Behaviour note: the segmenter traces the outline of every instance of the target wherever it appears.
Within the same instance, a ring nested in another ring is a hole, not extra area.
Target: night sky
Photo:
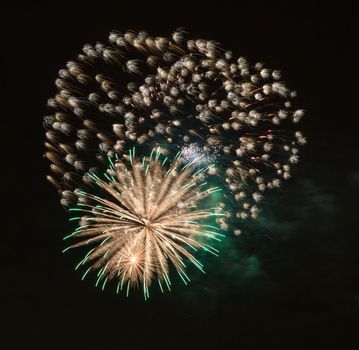
[[[149,1],[145,7],[134,1],[126,4],[118,0],[111,5],[104,2],[77,8],[57,2],[41,7],[11,5],[3,11],[8,26],[2,33],[5,44],[3,70],[6,110],[2,115],[2,174],[6,176],[2,190],[7,196],[2,202],[5,224],[2,228],[1,301],[2,330],[1,349],[119,349],[155,348],[223,349],[358,349],[359,311],[359,253],[358,206],[359,182],[357,85],[353,82],[357,71],[355,22],[351,16],[354,10],[346,6],[328,7],[302,3],[262,7],[258,1],[215,2],[196,6],[177,1],[159,5]],[[46,102],[56,91],[54,83],[58,70],[77,54],[85,42],[105,41],[110,30],[144,29],[155,35],[169,36],[176,27],[185,27],[193,36],[216,40],[239,56],[246,56],[251,62],[264,61],[268,67],[281,69],[287,84],[300,92],[296,103],[308,111],[300,126],[309,142],[301,151],[301,161],[290,180],[278,191],[268,191],[257,221],[247,221],[240,237],[226,238],[221,246],[221,256],[206,259],[206,275],[193,271],[193,280],[189,286],[178,283],[171,293],[154,292],[148,302],[140,295],[126,296],[115,294],[111,288],[103,292],[88,281],[81,281],[81,274],[73,269],[78,256],[61,254],[63,236],[72,230],[67,214],[60,204],[56,190],[46,182],[49,163],[42,157],[45,138],[41,120],[47,112]]]

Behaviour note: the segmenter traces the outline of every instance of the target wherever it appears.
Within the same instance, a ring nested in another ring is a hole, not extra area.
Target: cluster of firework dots
[[[150,36],[147,32],[111,32],[107,44],[85,45],[75,60],[68,62],[65,69],[61,69],[56,84],[59,92],[47,102],[53,113],[43,119],[47,138],[45,156],[50,160],[52,173],[47,179],[58,189],[63,207],[82,212],[77,230],[70,237],[91,237],[69,247],[98,243],[77,267],[91,261],[95,261],[87,271],[99,269],[97,282],[118,276],[120,288],[143,284],[145,298],[152,280],[169,285],[169,260],[185,282],[188,278],[184,271],[185,259],[202,269],[202,264],[184,247],[201,248],[213,252],[213,248],[202,242],[202,238],[219,238],[214,226],[205,224],[213,215],[220,230],[240,234],[240,222],[248,217],[256,218],[258,213],[257,203],[261,201],[266,189],[279,188],[283,179],[291,177],[291,167],[299,161],[299,146],[307,142],[301,131],[290,131],[289,123],[299,123],[305,111],[292,108],[292,99],[297,94],[286,87],[279,71],[266,68],[263,63],[250,64],[244,57],[235,58],[231,51],[225,51],[215,41],[187,39],[184,30],[176,30],[170,38]],[[210,196],[214,189],[201,190],[209,182],[221,188],[222,199],[217,201],[215,208],[202,209],[204,196]],[[103,173],[106,179],[102,180],[96,175]],[[94,195],[100,190],[102,196]]]

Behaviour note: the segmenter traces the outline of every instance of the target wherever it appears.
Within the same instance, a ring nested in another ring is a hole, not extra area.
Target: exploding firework
[[[47,130],[46,156],[51,162],[52,175],[47,178],[58,190],[62,204],[66,209],[83,204],[92,214],[91,224],[98,226],[80,231],[84,236],[90,233],[102,237],[106,229],[102,210],[94,209],[100,200],[93,192],[94,174],[105,173],[109,158],[117,157],[121,168],[129,150],[136,148],[139,154],[146,154],[153,149],[162,156],[172,158],[180,152],[181,156],[175,160],[176,164],[192,164],[207,169],[200,174],[207,182],[221,185],[224,200],[217,203],[216,213],[222,213],[216,220],[221,230],[240,234],[241,220],[258,215],[257,203],[261,201],[266,190],[280,187],[282,180],[290,178],[292,165],[299,162],[299,146],[307,142],[302,133],[289,126],[298,123],[304,114],[304,110],[292,108],[292,100],[297,94],[286,86],[279,71],[266,68],[263,63],[250,64],[244,57],[235,57],[232,52],[223,50],[217,42],[203,39],[188,39],[183,29],[173,32],[172,38],[154,37],[143,31],[111,32],[107,44],[85,45],[76,59],[67,63],[66,68],[60,70],[56,85],[60,91],[47,102],[53,113],[44,118],[44,125]],[[162,250],[162,256],[147,252],[148,240],[138,238],[138,245],[126,239],[117,241],[112,235],[103,245],[88,256],[86,260],[98,259],[94,266],[102,266],[107,260],[98,256],[110,245],[117,248],[106,256],[115,256],[99,276],[111,278],[116,272],[122,282],[131,285],[142,283],[146,290],[152,278],[167,280],[168,267],[160,268],[158,264],[163,261],[163,257],[170,259],[181,276],[180,263]],[[123,195],[114,195],[113,189],[127,182],[116,172],[117,184],[98,181],[102,190],[111,194],[114,207],[129,211]],[[154,243],[153,230],[145,226],[141,228],[123,218],[112,219],[119,232],[122,223],[132,228],[122,232],[140,231],[139,237],[148,236]],[[152,185],[162,194],[161,186],[154,177],[164,180],[163,170],[150,162]],[[141,252],[136,270],[129,271],[133,245]],[[188,232],[175,242],[178,247],[197,237]],[[127,191],[123,189],[118,193],[127,193],[128,198],[137,198],[141,190],[137,187]],[[127,256],[118,267],[119,271],[114,268],[115,259],[126,251]],[[133,158],[133,162],[125,174],[133,174],[139,162]],[[188,215],[202,209],[194,205],[183,211]],[[136,221],[143,222],[140,212],[135,212]],[[145,264],[144,258],[151,255],[151,263]],[[187,202],[185,197],[177,200],[180,204]],[[147,211],[139,205],[134,209]],[[148,189],[146,184],[142,184],[146,194]],[[112,203],[107,199],[105,208]],[[146,202],[149,207],[155,204]]]
[[[80,212],[83,216],[73,218],[80,220],[80,225],[73,233],[64,239],[76,238],[80,241],[69,246],[65,251],[75,247],[95,245],[77,265],[76,269],[88,262],[93,264],[84,272],[84,278],[90,270],[98,270],[96,286],[102,281],[102,288],[104,288],[108,279],[118,278],[117,292],[125,285],[128,295],[130,287],[142,285],[145,298],[149,296],[149,287],[156,278],[162,291],[162,281],[170,290],[169,263],[170,261],[186,285],[189,278],[185,272],[186,264],[183,257],[203,272],[203,266],[188,249],[195,251],[202,249],[215,255],[219,251],[201,240],[213,239],[218,240],[221,235],[215,227],[204,223],[210,216],[223,216],[212,208],[202,209],[198,207],[198,203],[220,189],[215,187],[204,189],[202,174],[207,168],[197,169],[196,164],[199,160],[197,158],[183,166],[180,152],[167,170],[165,166],[167,158],[161,161],[159,152],[152,158],[153,152],[149,158],[143,157],[142,161],[136,160],[134,152],[130,154],[130,167],[126,166],[125,162],[118,160],[114,162],[110,159],[111,168],[105,174],[106,180],[101,180],[96,174],[88,174],[106,195],[99,196],[81,191],[78,196],[91,200],[94,204],[83,204],[76,208],[70,208],[70,211]]]

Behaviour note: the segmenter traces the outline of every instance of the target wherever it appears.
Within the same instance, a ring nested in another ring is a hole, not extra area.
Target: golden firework
[[[96,286],[101,282],[104,289],[108,279],[117,279],[117,292],[125,286],[128,294],[130,288],[142,285],[145,298],[149,296],[148,288],[155,279],[163,292],[162,281],[170,288],[169,270],[171,264],[186,284],[189,278],[185,272],[187,260],[203,271],[203,264],[196,259],[192,252],[202,248],[215,255],[217,250],[205,242],[209,239],[219,240],[221,235],[214,226],[204,224],[209,217],[224,215],[211,208],[200,209],[199,204],[203,199],[220,190],[218,187],[205,188],[207,184],[202,182],[203,173],[209,170],[211,166],[199,168],[200,156],[184,165],[181,153],[166,167],[167,159],[162,160],[159,153],[152,152],[150,157],[137,159],[132,149],[127,159],[110,161],[111,166],[105,175],[106,181],[91,172],[89,175],[105,194],[101,196],[83,192],[79,192],[83,201],[78,208],[72,208],[71,211],[80,211],[83,215],[75,232],[65,238],[75,237],[80,240],[64,250],[94,244],[96,244],[77,265],[76,269],[88,262],[92,264],[83,275],[83,279],[90,270],[98,270]]]

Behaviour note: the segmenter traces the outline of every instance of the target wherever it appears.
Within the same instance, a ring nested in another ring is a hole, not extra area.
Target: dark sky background
[[[138,2],[100,2],[76,8],[55,1],[47,5],[22,7],[15,4],[3,9],[7,25],[3,32],[3,82],[5,89],[6,112],[2,112],[2,174],[7,176],[2,188],[8,198],[2,201],[5,224],[2,228],[1,315],[4,323],[1,349],[109,349],[166,348],[263,349],[352,349],[358,347],[359,313],[359,240],[358,219],[359,168],[358,147],[358,89],[354,82],[358,61],[354,53],[357,42],[353,9],[339,2],[331,7],[300,2],[262,6],[258,1],[238,1],[232,3],[220,1],[198,5],[169,1],[161,6],[149,1],[145,7]],[[185,27],[193,36],[216,40],[239,56],[246,56],[251,62],[264,61],[270,67],[281,69],[288,84],[299,91],[298,104],[308,112],[301,127],[310,142],[302,149],[302,161],[280,191],[268,193],[258,221],[247,223],[240,238],[227,238],[223,244],[221,258],[208,258],[206,275],[195,274],[190,287],[178,284],[173,292],[162,295],[155,292],[147,302],[140,296],[125,297],[116,295],[109,289],[102,292],[87,282],[81,282],[80,274],[74,271],[74,255],[61,255],[63,235],[71,230],[66,213],[59,204],[56,192],[45,180],[49,164],[42,158],[44,137],[42,118],[46,113],[46,100],[55,93],[54,81],[58,70],[79,51],[85,42],[105,41],[110,30],[145,29],[155,35],[167,36],[179,26]]]

